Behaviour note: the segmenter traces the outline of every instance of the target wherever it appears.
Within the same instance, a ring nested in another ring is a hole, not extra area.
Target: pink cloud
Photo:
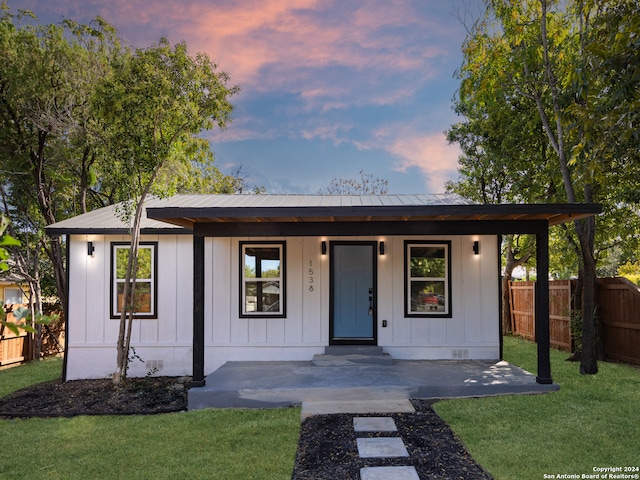
[[[355,144],[361,150],[376,149],[384,150],[397,158],[391,169],[405,174],[410,168],[418,168],[425,180],[425,184],[429,191],[436,193],[444,192],[446,182],[455,178],[458,164],[458,158],[461,152],[457,145],[450,145],[443,133],[420,133],[413,125],[399,125],[395,124],[381,128],[376,131],[372,140]]]

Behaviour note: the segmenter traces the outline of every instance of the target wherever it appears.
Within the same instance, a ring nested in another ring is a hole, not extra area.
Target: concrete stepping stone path
[[[356,438],[358,451],[360,458],[395,458],[410,457],[401,437],[397,436],[388,436],[386,437],[364,438]],[[381,467],[365,467],[360,470],[360,476],[362,480],[420,480],[415,467],[411,466],[385,466]],[[355,433],[370,432],[397,432],[397,427],[392,417],[354,417],[353,422]]]

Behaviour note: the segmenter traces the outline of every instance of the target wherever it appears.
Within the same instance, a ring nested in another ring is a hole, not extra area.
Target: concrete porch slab
[[[480,361],[458,360],[433,361],[423,360],[396,360],[393,365],[318,366],[309,361],[275,362],[229,362],[207,376],[205,386],[190,389],[188,397],[188,410],[207,408],[267,408],[300,405],[304,402],[383,400],[417,398],[442,398],[473,397],[497,395],[543,393],[560,389],[557,384],[545,385],[536,383],[534,375],[504,361]]]

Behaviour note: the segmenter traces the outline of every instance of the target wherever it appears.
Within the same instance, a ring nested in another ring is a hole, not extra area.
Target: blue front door
[[[345,343],[364,344],[375,344],[375,334],[374,330],[375,320],[375,276],[374,261],[375,243],[336,243],[332,243],[331,255],[332,269],[331,280],[332,284],[331,339],[333,344]]]

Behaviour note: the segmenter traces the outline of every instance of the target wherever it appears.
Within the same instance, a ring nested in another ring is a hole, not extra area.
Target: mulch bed
[[[13,393],[0,399],[0,418],[31,417],[71,417],[79,415],[117,415],[166,413],[187,410],[187,402],[188,378],[164,377],[149,377],[145,378],[128,379],[120,385],[114,385],[112,381],[107,379],[93,380],[78,380],[66,382],[54,381],[37,384]]]
[[[292,480],[360,480],[360,468],[379,466],[414,466],[422,480],[433,479],[465,479],[482,480],[493,478],[475,462],[445,422],[440,419],[431,408],[432,402],[425,400],[411,400],[417,413],[373,415],[367,416],[391,416],[394,420],[399,432],[358,432],[358,438],[400,435],[409,453],[409,458],[359,458],[353,423],[354,414],[321,415],[309,417],[302,423]],[[63,383],[59,381],[40,383],[0,398],[0,418],[49,417],[71,417],[79,415],[121,415],[166,413],[186,410],[189,378],[163,377],[152,377],[140,379],[129,379],[121,385],[115,385],[109,380],[80,380]]]
[[[411,400],[417,412],[412,414],[353,415],[349,414],[321,415],[309,417],[302,424],[300,437],[293,475],[293,480],[360,480],[360,468],[380,466],[414,466],[421,479],[471,479],[475,480],[492,479],[492,476],[476,463],[445,422],[432,410],[430,401],[422,400]],[[398,432],[357,432],[357,438],[393,436],[401,436],[410,456],[409,458],[359,458],[353,424],[353,416],[388,416],[394,419]]]

